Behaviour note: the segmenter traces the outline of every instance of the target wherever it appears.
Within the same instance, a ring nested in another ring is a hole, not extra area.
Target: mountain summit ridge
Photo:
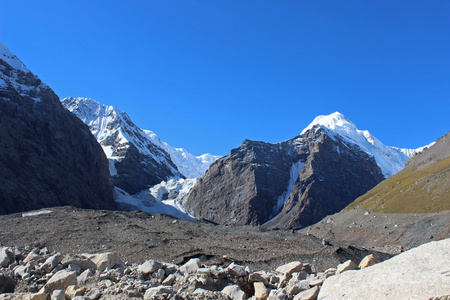
[[[343,114],[339,112],[336,112],[329,115],[321,115],[316,117],[302,132],[301,135],[315,126],[319,126],[329,130],[331,135],[339,135],[344,138],[346,142],[357,145],[364,151],[375,158],[382,171],[384,176],[387,178],[400,171],[404,166],[408,160],[414,153],[422,151],[424,147],[421,147],[417,149],[409,149],[387,146],[383,144],[380,140],[375,137],[367,130],[361,130]]]

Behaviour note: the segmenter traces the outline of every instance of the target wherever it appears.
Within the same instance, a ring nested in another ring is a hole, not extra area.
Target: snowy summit
[[[326,130],[333,136],[340,136],[345,142],[359,146],[363,151],[374,157],[375,160],[382,171],[384,176],[387,178],[398,172],[403,168],[407,161],[414,153],[419,152],[423,149],[423,147],[416,149],[404,149],[385,145],[366,130],[359,130],[354,123],[353,123],[340,112],[336,112],[329,115],[321,115],[315,118],[302,132],[302,134],[311,129],[317,126]]]

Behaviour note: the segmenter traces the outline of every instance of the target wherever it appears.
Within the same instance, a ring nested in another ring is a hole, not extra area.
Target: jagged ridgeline
[[[184,204],[187,210],[194,216],[222,224],[257,225],[279,228],[301,228],[319,221],[325,216],[339,211],[387,177],[401,170],[408,159],[415,151],[386,146],[366,131],[358,130],[354,124],[341,114],[337,112],[327,116],[319,116],[298,136],[290,140],[274,144],[245,140],[240,147],[231,151],[229,155],[216,161],[199,181]]]
[[[31,210],[43,207],[69,205],[86,208],[111,209],[116,207],[113,198],[113,186],[108,168],[108,162],[101,148],[86,126],[72,114],[64,109],[55,93],[25,66],[5,45],[0,42],[0,214]]]

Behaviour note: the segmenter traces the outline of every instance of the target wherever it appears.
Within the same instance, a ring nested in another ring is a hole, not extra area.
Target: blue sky
[[[126,111],[139,127],[152,130],[172,146],[182,147],[197,155],[207,152],[224,155],[247,139],[277,142],[295,137],[318,115],[342,112],[361,129],[366,129],[387,145],[409,148],[416,148],[432,142],[450,130],[450,1],[298,1],[231,0],[161,1],[98,1],[76,0],[42,1],[0,0],[0,40],[61,97],[88,97]]]

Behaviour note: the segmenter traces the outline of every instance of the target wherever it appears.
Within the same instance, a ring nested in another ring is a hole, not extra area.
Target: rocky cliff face
[[[318,221],[327,215],[338,211],[381,181],[384,177],[381,170],[373,156],[365,152],[358,146],[335,134],[323,126],[316,125],[311,127],[296,138],[280,143],[274,144],[246,141],[237,149],[232,150],[231,154],[216,161],[199,181],[184,204],[188,211],[196,217],[223,224],[242,224],[263,225],[278,228],[300,228]]]
[[[113,186],[108,170],[108,163],[102,150],[86,126],[77,118],[63,108],[58,98],[51,89],[32,73],[11,53],[7,47],[0,43],[0,201],[0,214],[30,210],[48,206],[70,205],[86,208],[101,208],[108,209],[116,207],[113,198]]]
[[[146,133],[135,125],[126,113],[111,106],[107,106],[89,98],[66,98],[60,101],[67,109],[76,115],[87,125],[102,147],[110,162],[110,171],[115,185],[129,193],[134,194],[159,183],[172,177],[181,178],[185,177],[179,171],[168,153],[161,147],[152,141]]]

